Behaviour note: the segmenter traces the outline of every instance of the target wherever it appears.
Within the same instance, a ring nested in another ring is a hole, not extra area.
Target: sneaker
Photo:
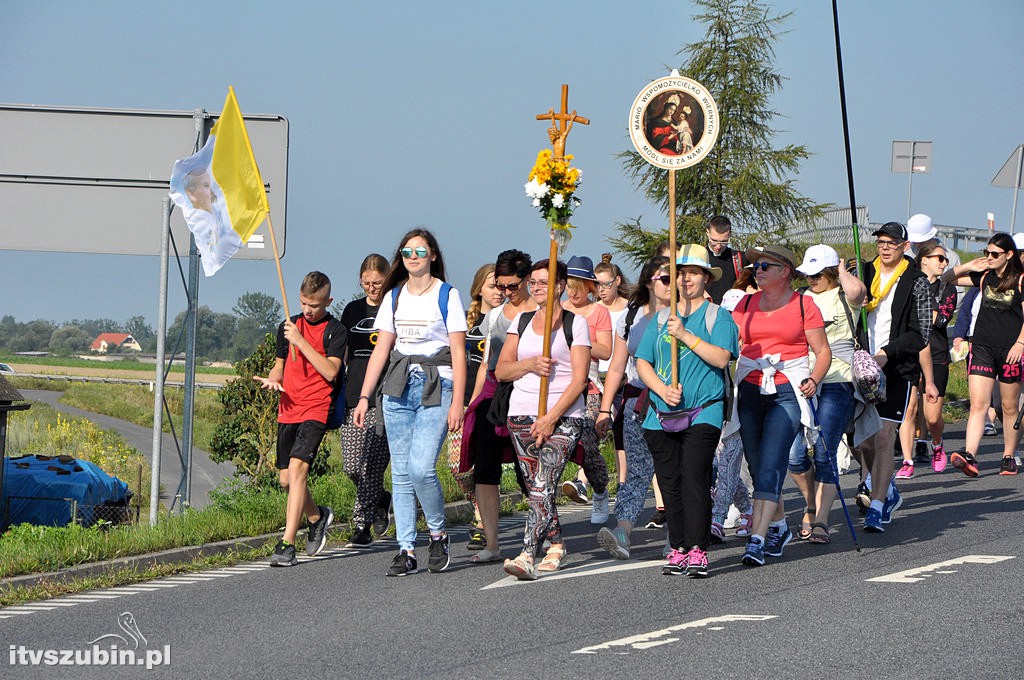
[[[482,528],[478,526],[471,527],[469,534],[469,540],[467,544],[467,549],[473,551],[483,550],[486,546],[487,543],[486,536]]]
[[[593,506],[591,518],[591,524],[596,525],[605,524],[609,518],[609,493],[607,489],[601,494],[593,493]]]
[[[357,547],[366,547],[371,545],[373,541],[373,538],[369,527],[361,526],[357,526],[355,531],[345,546],[350,548]]]
[[[686,573],[689,563],[689,553],[677,549],[673,549],[668,553],[667,562],[663,567],[662,575],[678,575]]]
[[[392,494],[387,491],[383,491],[377,505],[377,514],[376,518],[372,523],[372,528],[375,535],[379,537],[383,536],[389,529],[391,525],[391,512]]]
[[[586,487],[583,483],[577,480],[567,480],[562,483],[562,493],[575,502],[581,504],[586,504],[589,500]]]
[[[932,460],[931,462],[933,471],[937,473],[943,472],[947,464],[947,457],[942,442],[932,446]]]
[[[911,461],[904,460],[895,477],[899,479],[909,479],[914,477],[914,463]]]
[[[708,575],[708,565],[707,552],[694,545],[686,555],[687,564],[686,569],[686,574],[691,578],[706,578]]]
[[[645,526],[645,528],[652,529],[660,529],[665,527],[665,513],[664,509],[656,509],[651,518]]]
[[[1014,457],[1003,457],[1001,461],[999,475],[1009,476],[1016,475],[1018,469]]]
[[[978,473],[977,462],[973,454],[965,451],[955,451],[950,456],[950,463],[956,468],[960,470],[969,477],[977,477]]]
[[[722,524],[725,529],[735,529],[740,516],[740,511],[736,506],[731,504],[727,515],[724,522]]]
[[[882,515],[881,511],[869,507],[865,514],[864,523],[863,527],[865,531],[872,533],[884,533],[884,529],[882,519]]]
[[[296,550],[294,544],[288,543],[281,539],[277,544],[273,553],[270,558],[270,566],[275,567],[290,567],[296,565],[298,562],[296,555]]]
[[[428,571],[432,573],[439,573],[444,571],[450,566],[449,537],[446,535],[437,539],[431,538],[428,548]]]
[[[881,511],[881,520],[883,524],[889,524],[892,520],[892,515],[902,504],[903,500],[894,482],[890,484],[889,491],[883,503],[883,507]]]
[[[994,423],[986,422],[984,428],[984,436],[993,436],[997,435],[997,431],[996,427]]]
[[[858,486],[855,498],[856,504],[862,514],[865,514],[870,506],[871,501],[870,492],[870,488],[865,482],[861,482]]]
[[[927,442],[924,440],[916,440],[915,444],[914,463],[926,463],[930,462],[931,456],[928,451],[929,447]]]
[[[742,537],[750,535],[752,527],[752,513],[741,513],[736,525],[736,535]]]
[[[752,538],[747,541],[745,550],[741,560],[742,563],[749,566],[762,566],[765,564],[764,551],[764,547],[761,541]]]
[[[630,551],[629,540],[623,528],[618,526],[614,530],[603,526],[597,533],[597,538],[599,545],[609,552],[611,556],[617,559],[626,560],[630,558]]]
[[[391,565],[386,574],[388,577],[400,577],[417,573],[418,567],[415,557],[405,550],[401,550],[393,559]]]
[[[327,530],[334,518],[334,514],[331,508],[324,506],[318,506],[320,517],[318,521],[314,523],[308,523],[307,528],[307,538],[306,551],[309,556],[314,556],[321,552],[326,543],[327,537]]]
[[[787,525],[783,530],[777,527],[769,527],[765,541],[763,550],[765,555],[776,557],[782,557],[785,546],[792,540],[792,534]]]
[[[725,539],[724,528],[722,524],[716,521],[712,521],[710,531],[712,541],[716,543],[722,543]]]

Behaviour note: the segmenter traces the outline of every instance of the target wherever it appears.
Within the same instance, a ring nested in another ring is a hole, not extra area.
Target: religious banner
[[[670,170],[690,167],[704,159],[716,142],[720,129],[720,123],[716,101],[704,86],[673,71],[671,75],[652,82],[638,94],[630,111],[629,128],[631,141],[638,152],[646,161],[657,167]]]

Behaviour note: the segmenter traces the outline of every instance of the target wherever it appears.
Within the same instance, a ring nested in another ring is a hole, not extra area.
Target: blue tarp
[[[79,518],[84,525],[92,525],[94,517],[92,506],[105,505],[127,505],[131,494],[126,483],[108,474],[91,462],[66,457],[30,456],[16,458],[5,458],[4,484],[2,501],[8,508],[7,525],[26,523],[48,526],[65,526],[71,521],[71,503],[67,499],[74,499],[80,507]]]

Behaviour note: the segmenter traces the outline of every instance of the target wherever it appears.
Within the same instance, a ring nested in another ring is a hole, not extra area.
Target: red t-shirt
[[[808,355],[809,349],[806,341],[805,330],[825,327],[820,310],[811,298],[794,292],[792,298],[781,309],[766,313],[759,309],[762,292],[756,292],[741,300],[732,313],[739,330],[741,344],[741,355],[756,360],[765,355],[778,353],[784,361]],[[744,379],[754,384],[760,384],[762,372],[754,370]],[[788,379],[780,372],[776,372],[774,379],[776,384],[788,383]],[[801,315],[801,297],[803,306]]]
[[[288,343],[283,339],[283,324],[278,328],[277,356],[285,361],[282,382],[285,391],[280,394],[278,418],[279,423],[299,423],[311,420],[325,423],[329,412],[333,384],[325,379],[299,350],[295,350],[293,359]],[[324,352],[324,334],[334,317],[328,314],[318,323],[310,323],[300,314],[295,322],[304,338],[322,355],[342,358],[346,340],[343,326],[339,324],[331,338],[331,346]]]

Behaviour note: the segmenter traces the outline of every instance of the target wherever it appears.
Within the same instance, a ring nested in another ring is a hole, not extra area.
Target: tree
[[[125,323],[123,327],[125,332],[132,335],[139,344],[145,348],[156,336],[152,328],[146,321],[142,315],[136,315],[129,318]]]
[[[240,360],[251,354],[256,347],[262,342],[266,334],[276,334],[276,330],[283,317],[280,304],[276,298],[261,292],[248,292],[239,297],[233,310],[239,317],[230,352],[230,358],[234,361]]]
[[[212,360],[228,358],[236,330],[237,320],[234,315],[225,313],[215,313],[208,306],[202,305],[197,309],[196,330],[196,352],[197,358]],[[185,350],[183,328],[187,312],[183,311],[176,316],[167,333],[167,353],[174,351],[183,354]],[[182,333],[182,342],[177,344],[179,333]]]
[[[824,207],[799,194],[788,177],[798,173],[799,163],[810,154],[804,145],[788,145],[777,149],[772,147],[772,123],[777,113],[771,109],[771,97],[782,85],[783,77],[773,70],[774,44],[779,35],[778,28],[790,14],[770,16],[767,7],[758,0],[692,0],[704,12],[693,17],[708,27],[703,39],[683,48],[678,54],[685,54],[689,61],[680,68],[680,74],[702,83],[714,96],[719,107],[720,133],[716,144],[706,158],[695,166],[677,171],[676,192],[678,243],[703,242],[706,219],[719,213],[730,217],[738,241],[744,241],[743,234],[757,234],[760,242],[784,242],[784,226],[794,220],[814,217]],[[610,243],[637,266],[650,257],[657,243],[668,238],[667,228],[646,229],[639,218],[616,226],[616,235],[608,238]],[[668,203],[667,171],[647,163],[637,152],[630,150],[619,154],[623,167],[639,189],[667,213]]]
[[[88,350],[94,337],[89,335],[82,329],[74,325],[68,324],[54,330],[49,339],[49,350],[54,353],[69,355],[84,352]]]

